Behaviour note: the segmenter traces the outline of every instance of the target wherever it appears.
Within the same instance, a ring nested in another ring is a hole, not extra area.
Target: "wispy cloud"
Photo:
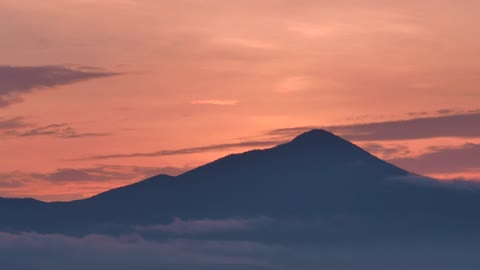
[[[252,140],[248,140],[235,143],[216,144],[196,147],[175,149],[161,150],[149,152],[124,154],[100,155],[77,159],[78,160],[96,160],[122,158],[165,156],[191,154],[233,149],[238,148],[267,147],[277,145],[286,142],[295,136],[312,129],[321,128],[326,129],[353,141],[369,141],[404,140],[419,139],[439,137],[480,137],[480,127],[477,128],[474,124],[480,121],[480,113],[464,114],[432,117],[428,118],[417,118],[406,120],[337,126],[308,126],[289,128],[285,128],[272,130],[266,133],[266,139]],[[366,144],[367,150],[385,155],[390,158],[396,153],[401,153],[405,154],[409,152],[408,148],[398,145],[387,147],[377,143]]]
[[[430,147],[429,152],[417,157],[409,157],[390,159],[389,161],[397,165],[414,171],[419,173],[428,174],[443,174],[463,172],[464,173],[475,170],[480,170],[479,157],[480,157],[480,144],[469,143],[459,146],[444,146]],[[480,176],[480,171],[478,173]]]
[[[192,168],[189,167],[160,167],[117,165],[96,165],[91,167],[75,168],[60,168],[50,172],[39,172],[17,171],[0,173],[0,197],[34,197],[37,199],[49,201],[78,199],[88,197],[110,189],[140,181],[149,177],[161,174],[178,175]]]
[[[239,103],[239,101],[231,99],[207,99],[205,100],[195,100],[191,102],[191,104],[200,105],[235,105]]]
[[[303,132],[316,128],[322,128],[338,134],[349,140],[358,141],[404,140],[421,139],[441,137],[449,137],[472,138],[480,137],[480,113],[479,112],[469,113],[430,117],[412,118],[414,119],[378,122],[359,124],[331,126],[309,126],[286,128],[276,129],[268,132],[268,135],[276,136],[286,138],[290,138]]]
[[[41,126],[29,122],[23,117],[19,116],[5,119],[0,119],[0,135],[4,137],[24,137],[47,136],[69,139],[95,137],[108,136],[112,134],[108,133],[80,132],[67,123],[53,124]]]
[[[212,41],[215,43],[238,46],[247,48],[256,49],[274,49],[275,47],[273,44],[259,40],[248,39],[244,38],[226,37],[222,38],[214,38]]]
[[[0,130],[11,130],[19,128],[22,128],[30,126],[30,124],[26,123],[24,117],[14,117],[10,118],[0,118]]]
[[[309,79],[305,76],[293,76],[284,79],[277,84],[274,90],[277,92],[284,93],[294,92],[304,90],[308,87],[309,87]]]
[[[82,138],[91,137],[108,136],[112,134],[106,133],[85,133],[79,132],[68,124],[64,123],[60,124],[54,124],[35,128],[15,134],[20,137],[44,136],[50,136],[62,138]]]
[[[107,77],[118,75],[118,73],[108,72],[94,68],[77,68],[66,66],[0,66],[0,107],[2,107],[23,101],[22,95],[40,89],[45,89],[86,80],[98,78]]]
[[[407,146],[401,145],[395,144],[397,145],[384,145],[376,143],[369,143],[361,146],[363,147],[363,148],[371,153],[378,155],[380,155],[382,158],[387,159],[394,157],[403,156],[410,154],[411,152]]]
[[[82,168],[60,168],[52,172],[47,173],[19,172],[4,173],[0,174],[0,184],[8,180],[9,182],[16,181],[20,185],[27,182],[38,181],[49,182],[57,184],[68,183],[93,182],[106,182],[114,180],[129,180],[136,179],[139,181],[144,178],[160,174],[177,175],[187,170],[187,168],[169,167],[153,167],[137,166],[115,165],[99,165],[94,167]]]
[[[272,225],[272,219],[264,217],[251,219],[238,218],[220,219],[183,220],[179,218],[175,218],[172,223],[163,225],[143,226],[139,226],[135,229],[142,231],[152,231],[170,233],[178,235],[220,234],[224,232],[232,232],[247,231],[260,228],[263,224]]]
[[[83,158],[76,160],[95,160],[110,159],[121,158],[144,157],[169,156],[174,155],[194,154],[215,151],[227,150],[232,149],[246,147],[266,147],[278,144],[285,142],[284,140],[259,140],[257,141],[254,140],[250,141],[245,141],[234,143],[218,144],[203,146],[188,148],[165,150],[160,150],[152,152],[121,154],[102,155]]]

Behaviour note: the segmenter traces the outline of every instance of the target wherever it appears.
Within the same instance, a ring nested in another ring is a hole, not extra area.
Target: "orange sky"
[[[287,140],[303,129],[274,133],[276,129],[299,127],[327,127],[406,169],[437,177],[480,179],[480,164],[474,161],[480,157],[480,89],[480,16],[480,1],[470,0],[449,1],[439,0],[405,1],[368,0],[361,1],[285,0],[244,1],[224,0],[1,0],[0,5],[0,154],[0,196],[25,196],[48,200],[65,200],[81,198],[161,172],[176,174],[232,152],[265,147]],[[383,124],[363,127],[356,124],[383,122]],[[396,120],[424,118],[417,126],[415,120],[401,122]],[[361,132],[376,133],[368,138],[358,136]],[[395,136],[387,132],[393,125],[397,131]]]

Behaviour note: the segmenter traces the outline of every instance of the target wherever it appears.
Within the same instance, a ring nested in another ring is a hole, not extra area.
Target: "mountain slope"
[[[480,193],[475,190],[459,189],[451,186],[401,180],[411,178],[421,178],[381,160],[349,142],[324,130],[313,130],[299,136],[290,142],[270,149],[249,151],[245,153],[230,155],[176,177],[160,175],[132,185],[112,190],[84,200],[59,203],[43,203],[35,201],[0,200],[0,211],[3,217],[0,221],[0,229],[18,231],[59,232],[77,234],[95,232],[116,233],[130,226],[164,224],[171,222],[176,217],[184,220],[269,217],[276,219],[315,219],[336,220],[340,217],[344,217],[338,226],[345,232],[381,231],[400,230],[416,230],[442,233],[453,227],[460,227],[466,231],[474,231],[480,220],[479,215],[471,211],[473,205],[480,205]]]

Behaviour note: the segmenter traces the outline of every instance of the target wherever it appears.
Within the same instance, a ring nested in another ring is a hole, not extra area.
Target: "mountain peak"
[[[290,143],[295,144],[328,144],[335,143],[346,142],[346,141],[330,132],[322,129],[315,129],[308,131],[299,135],[293,139]]]
[[[288,150],[288,155],[294,155],[297,159],[301,156],[307,159],[311,159],[315,160],[324,159],[323,163],[336,162],[348,162],[362,160],[379,161],[369,153],[352,143],[328,131],[321,129],[313,129],[297,136],[291,141],[281,146],[282,149]]]

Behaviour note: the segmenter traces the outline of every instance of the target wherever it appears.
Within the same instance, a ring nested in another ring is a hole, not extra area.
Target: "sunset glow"
[[[0,197],[31,197],[48,201],[80,199],[161,173],[176,175],[231,153],[272,147],[312,128],[324,128],[357,144],[376,155],[412,172],[445,179],[480,180],[480,28],[480,1],[461,0],[456,2],[439,0],[411,1],[367,0],[356,6],[353,1],[273,0],[252,1],[203,0],[1,0],[0,6],[0,153],[3,157],[0,167]]]

